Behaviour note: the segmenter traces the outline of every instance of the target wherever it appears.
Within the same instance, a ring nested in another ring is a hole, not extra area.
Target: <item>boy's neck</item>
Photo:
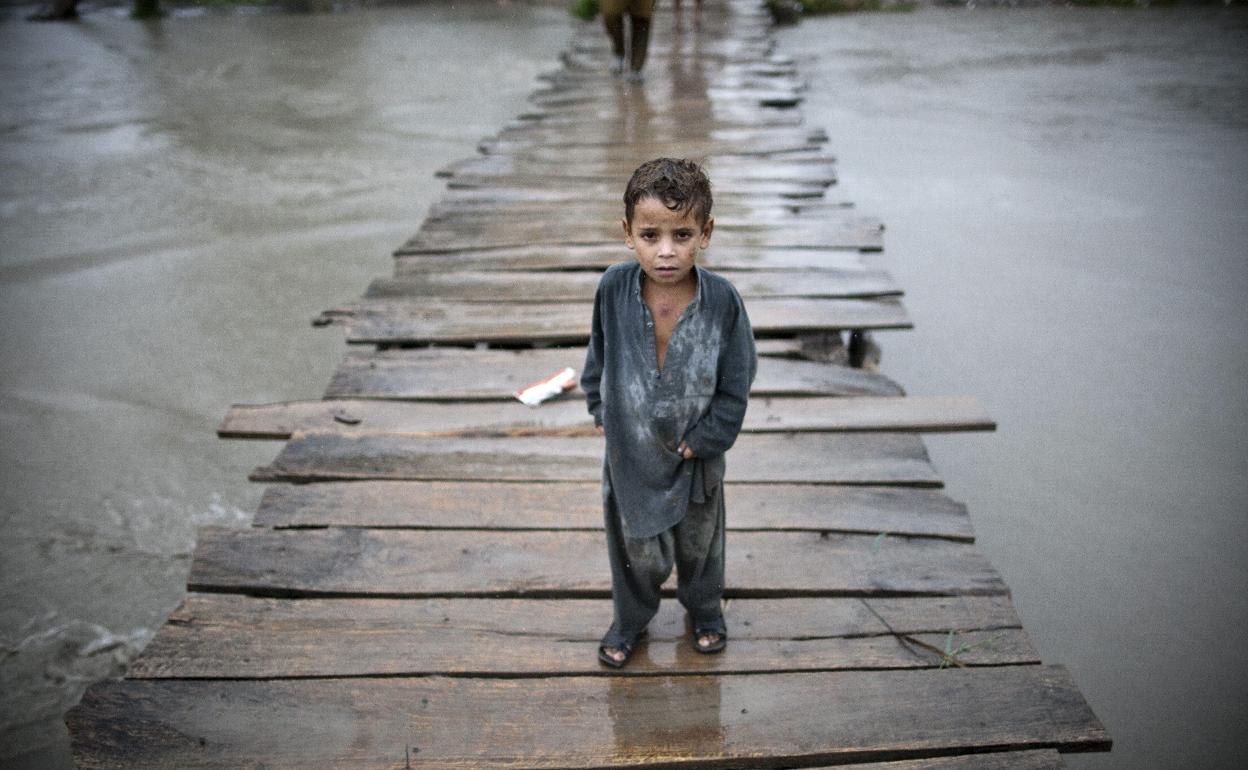
[[[641,288],[643,297],[671,297],[692,298],[696,292],[698,281],[696,267],[691,270],[684,280],[674,284],[661,284],[656,281],[649,280],[643,270],[641,274]]]

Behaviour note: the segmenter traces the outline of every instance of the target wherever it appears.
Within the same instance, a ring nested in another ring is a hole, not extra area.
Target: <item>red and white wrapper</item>
[[[572,368],[568,367],[540,381],[531,384],[517,391],[513,395],[523,403],[531,407],[537,407],[541,402],[561,393],[574,387],[576,383],[576,371]]]

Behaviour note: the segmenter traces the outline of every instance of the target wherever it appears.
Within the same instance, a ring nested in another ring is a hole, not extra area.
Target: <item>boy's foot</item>
[[[600,662],[612,668],[622,668],[630,659],[635,647],[636,643],[646,635],[645,629],[631,643],[623,642],[612,645],[601,644],[598,649],[598,658]]]
[[[630,70],[627,76],[627,80],[631,83],[640,84],[644,82],[644,76],[640,70]]]
[[[695,649],[699,652],[705,654],[712,654],[720,652],[726,648],[727,634],[716,631],[697,629],[694,634],[695,638]]]
[[[623,57],[617,57],[612,63],[609,68],[611,74],[616,76],[623,75],[625,68],[625,61]]]

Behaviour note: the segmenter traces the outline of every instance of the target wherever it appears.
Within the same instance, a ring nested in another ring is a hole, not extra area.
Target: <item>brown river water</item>
[[[884,370],[916,393],[977,394],[1002,425],[996,434],[929,438],[928,444],[953,496],[968,502],[982,545],[1013,589],[1017,606],[1045,661],[1066,664],[1117,742],[1113,754],[1069,758],[1072,767],[1234,767],[1248,751],[1245,667],[1248,381],[1248,267],[1248,13],[1234,9],[1117,11],[1104,9],[938,10],[816,19],[779,33],[780,51],[797,56],[811,81],[806,118],[830,133],[843,181],[832,193],[887,221],[885,265],[906,288],[916,331],[880,335]],[[512,3],[437,3],[325,13],[183,12],[151,25],[102,8],[69,25],[0,21],[0,518],[1,766],[70,768],[62,713],[92,680],[118,673],[180,599],[198,524],[246,525],[261,490],[244,476],[276,455],[277,443],[219,442],[212,431],[229,404],[318,397],[343,351],[340,332],[309,327],[318,311],[359,294],[442,191],[432,172],[519,113],[539,71],[553,68],[571,27],[564,10]]]

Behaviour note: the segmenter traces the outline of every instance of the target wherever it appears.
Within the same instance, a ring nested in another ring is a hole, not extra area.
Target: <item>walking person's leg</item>
[[[601,0],[601,10],[604,26],[610,40],[613,56],[611,70],[613,74],[623,74],[625,67],[625,48],[624,15],[628,0]]]

